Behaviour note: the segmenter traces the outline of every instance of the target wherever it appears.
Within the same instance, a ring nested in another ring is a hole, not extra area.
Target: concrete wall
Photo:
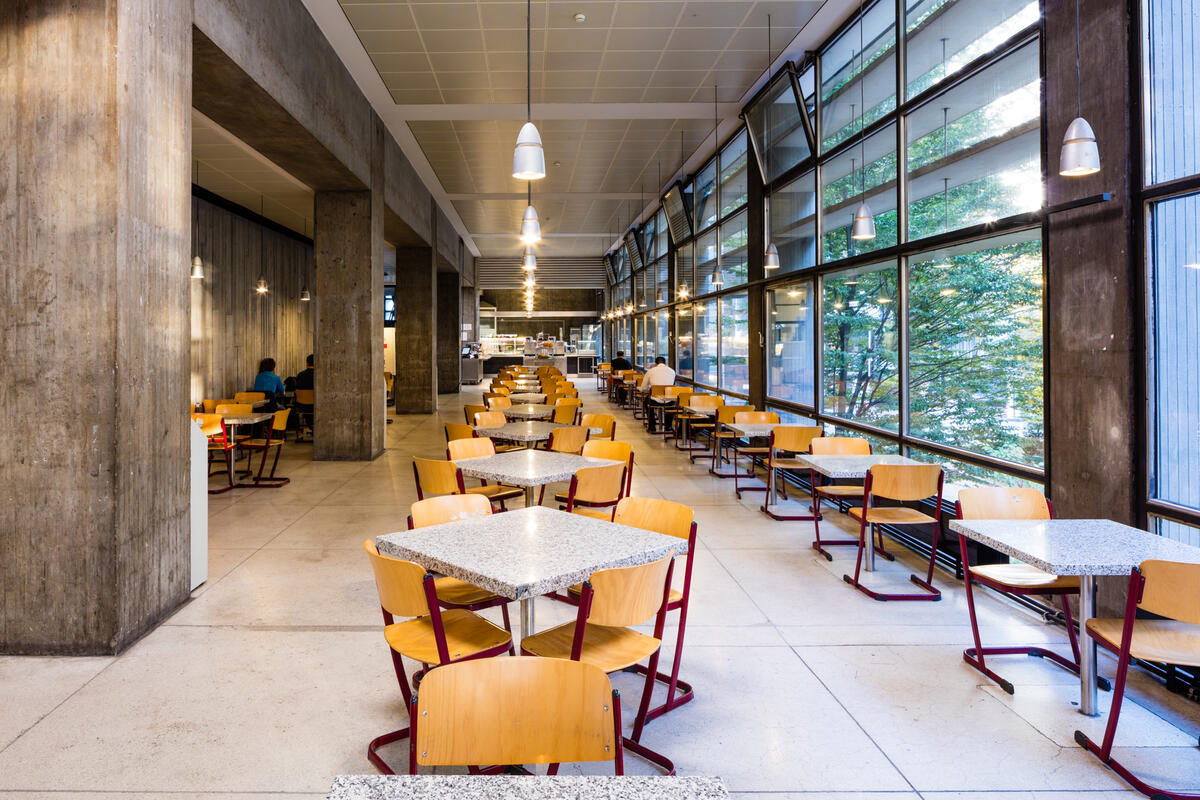
[[[537,294],[536,309],[548,311],[598,311],[601,307],[603,295],[592,289],[538,289]],[[524,309],[522,290],[484,289],[481,300],[491,304],[501,311],[514,311]]]
[[[460,327],[462,297],[460,276],[455,272],[439,272],[437,276],[437,388],[439,393],[452,393],[458,391],[461,380],[461,352],[459,331]]]

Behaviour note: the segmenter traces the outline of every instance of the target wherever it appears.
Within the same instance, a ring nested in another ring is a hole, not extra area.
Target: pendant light
[[[865,130],[865,55],[863,30],[865,26],[862,0],[860,0],[860,10],[858,23],[860,36],[860,48],[859,52],[860,68],[858,79],[860,86],[860,153],[862,165],[862,199],[854,214],[850,239],[862,241],[871,240],[876,237],[876,229],[873,215],[865,197],[865,179],[866,171],[865,148],[865,136],[861,136]]]
[[[299,298],[300,302],[311,302],[311,295],[310,291],[306,288],[302,288]]]
[[[536,270],[536,257],[532,248],[528,246],[525,249],[521,267],[524,272],[531,273]]]
[[[764,261],[764,270],[770,270],[779,269],[781,265],[779,255],[775,244],[773,242],[768,244],[765,252]]]
[[[661,305],[665,303],[665,293],[663,289],[659,288],[656,294],[656,305]]]
[[[195,256],[192,261],[190,272],[191,279],[202,280],[204,277],[203,264],[202,260],[199,256]]]
[[[689,295],[689,288],[686,280],[680,284],[678,291],[678,295],[681,300],[686,300]]]
[[[763,270],[775,270],[780,268],[780,261],[777,247],[772,241],[768,241],[764,256]],[[767,118],[764,112],[763,129],[763,146],[766,163],[767,180],[769,181],[771,172],[769,162],[771,149],[767,134]],[[770,76],[770,71],[773,64],[771,41],[771,15],[767,14],[768,26],[768,79]]]
[[[1077,81],[1077,116],[1069,125],[1065,133],[1061,150],[1059,175],[1073,177],[1085,176],[1099,172],[1101,167],[1097,141],[1091,125],[1081,116],[1081,85],[1079,31],[1079,15],[1078,0],[1075,1],[1075,66]]]
[[[514,151],[512,176],[517,179],[530,181],[544,178],[546,174],[544,154],[540,134],[531,119],[531,0],[527,0],[527,120],[520,130]]]
[[[521,227],[520,241],[528,245],[535,244],[541,240],[540,225],[537,213],[532,204],[531,193],[531,188],[527,188],[528,204],[523,216]]]
[[[257,294],[264,295],[269,292],[269,287],[265,277],[260,277],[256,284],[255,290]]]

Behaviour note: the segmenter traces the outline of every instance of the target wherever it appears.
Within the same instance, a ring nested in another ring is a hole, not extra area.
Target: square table
[[[532,442],[539,442],[548,440],[552,432],[557,428],[565,426],[560,424],[534,421],[525,421],[521,422],[511,422],[499,427],[474,427],[478,435],[508,441],[523,443],[527,445]]]
[[[456,461],[464,476],[487,480],[525,488],[525,507],[533,507],[533,488],[550,483],[569,480],[579,468],[605,466],[622,462],[540,450],[521,450]]]
[[[516,776],[512,775],[340,775],[336,776],[326,800],[455,800],[503,798],[507,800],[646,800],[727,800],[729,795],[721,779],[716,777],[646,776],[624,776],[596,775],[589,776],[557,775]]]
[[[516,419],[531,420],[544,419],[553,415],[555,407],[551,406],[538,404],[518,404],[502,410],[506,417]]]
[[[414,561],[425,567],[521,603],[520,638],[533,634],[534,620],[533,598],[581,583],[597,570],[646,564],[672,553],[681,554],[687,552],[687,540],[540,506],[526,508],[383,535],[376,539],[377,549],[386,554]],[[489,459],[538,453],[549,456],[564,455],[539,451],[525,451],[486,458]]]
[[[1086,621],[1096,616],[1095,600],[1096,576],[1128,576],[1133,567],[1152,559],[1200,564],[1200,549],[1109,520],[1101,519],[1053,519],[1049,520],[953,520],[950,525],[951,530],[1055,576],[1080,576],[1080,680],[1081,690],[1080,713],[1097,717],[1096,642],[1086,633]]]
[[[236,430],[239,425],[254,425],[274,418],[274,412],[255,412],[248,415],[240,414],[223,414],[222,418],[226,427],[226,434],[232,444],[230,458],[236,465],[237,455],[237,441]],[[240,483],[232,484],[230,488],[261,488],[268,484],[260,484],[252,483],[248,484]],[[249,476],[252,472],[249,461],[244,475]]]

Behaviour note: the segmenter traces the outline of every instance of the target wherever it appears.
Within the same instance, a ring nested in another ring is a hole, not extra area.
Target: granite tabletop
[[[881,454],[865,455],[816,455],[797,454],[795,458],[826,477],[836,479],[863,479],[871,467],[877,465],[915,465],[923,463],[902,456]]]
[[[1049,573],[1074,576],[1127,575],[1133,567],[1146,560],[1155,559],[1200,564],[1200,549],[1109,520],[1101,519],[1054,519],[1050,520],[952,520],[950,526],[952,530]]]
[[[661,405],[670,405],[675,403],[677,398],[669,396],[652,396],[648,399],[653,403]]]
[[[690,412],[708,417],[715,417],[717,412],[717,407],[713,406],[697,406],[685,405],[684,408]]]
[[[545,394],[534,392],[519,392],[509,395],[510,400],[514,403],[542,404],[545,399]]]
[[[416,775],[340,775],[335,777],[327,800],[725,800],[729,796],[722,780],[713,777],[603,776]]]
[[[552,416],[554,412],[554,407],[546,405],[528,404],[518,404],[502,410],[506,417],[521,419],[540,419]]]
[[[464,476],[500,482],[515,486],[528,487],[569,480],[579,468],[601,466],[621,462],[542,450],[522,450],[456,461]]]
[[[259,423],[273,418],[275,414],[268,412],[261,412],[248,415],[236,415],[232,414],[222,415],[222,418],[226,425],[250,425]]]
[[[525,421],[521,422],[510,422],[500,427],[476,427],[477,433],[487,437],[509,441],[521,442],[544,441],[549,438],[552,431],[563,426],[559,424],[533,421]]]
[[[412,560],[428,568],[515,600],[529,599],[576,584],[599,570],[648,563],[673,552],[679,555],[687,551],[687,540],[541,506],[526,508],[383,535],[376,539],[378,550],[389,555]]]
[[[768,437],[775,427],[779,427],[777,423],[725,423],[724,427],[729,429],[743,436],[754,438],[755,437]]]

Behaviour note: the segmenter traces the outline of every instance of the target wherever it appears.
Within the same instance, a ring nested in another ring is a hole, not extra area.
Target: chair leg
[[[396,774],[377,752],[380,747],[408,738],[410,734],[410,726],[377,736],[368,745],[368,761],[384,774]],[[392,661],[406,709],[411,708],[412,694],[404,669],[402,658],[396,651],[391,650]]]
[[[670,675],[660,672],[656,673],[655,680],[667,685],[667,697],[664,703],[648,710],[644,722],[648,723],[672,710],[681,706],[694,699],[694,691],[690,683],[679,680],[679,675],[687,617],[687,604],[680,606],[680,620],[672,667]],[[648,674],[648,668],[636,664],[633,669],[640,674]]]
[[[995,682],[1008,694],[1014,694],[1014,688],[1012,684],[987,667],[985,661],[985,654],[992,652],[982,647],[974,600],[973,581],[969,571],[964,553],[964,569],[966,573],[964,577],[966,596],[974,646],[963,651],[963,661]]]
[[[646,670],[646,679],[637,715],[635,719],[631,737],[623,737],[623,745],[625,749],[639,756],[663,770],[667,776],[676,774],[673,762],[665,756],[639,743],[647,715],[656,677],[658,673],[657,669],[661,651],[661,648],[651,656],[649,664]]]
[[[867,523],[864,510],[864,516],[861,522],[860,529],[859,545],[853,578],[848,574],[843,576],[843,580],[873,599],[880,601],[938,601],[942,598],[940,591],[931,586],[927,586],[931,593],[923,594],[883,593],[872,590],[862,584],[860,580],[863,557],[868,541]],[[928,588],[915,576],[911,576],[910,580],[923,588]],[[875,525],[871,525],[870,536],[875,537]],[[935,546],[937,540],[935,535]]]

